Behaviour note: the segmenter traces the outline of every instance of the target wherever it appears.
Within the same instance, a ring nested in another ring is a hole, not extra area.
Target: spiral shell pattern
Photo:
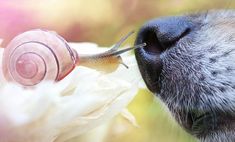
[[[17,82],[25,86],[32,86],[37,84],[44,80],[52,80],[56,81],[60,80],[66,76],[66,75],[72,71],[76,64],[77,60],[77,56],[76,52],[68,46],[67,42],[64,39],[54,32],[47,31],[41,30],[32,30],[21,34],[15,37],[4,50],[3,61],[3,73],[7,80]]]

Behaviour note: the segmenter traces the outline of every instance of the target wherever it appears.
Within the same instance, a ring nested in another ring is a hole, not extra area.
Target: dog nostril
[[[137,37],[136,42],[136,44],[144,43],[148,44],[147,45],[144,49],[146,52],[155,54],[159,54],[166,50],[170,48],[175,44],[181,39],[187,35],[189,34],[192,29],[194,24],[186,17],[180,16],[182,17],[168,17],[150,21],[145,24],[140,30]]]
[[[143,43],[146,43],[146,47],[145,45],[144,50],[148,52],[149,53],[155,53],[159,54],[164,51],[164,49],[159,41],[155,32],[151,31],[145,31],[147,32],[143,33]]]

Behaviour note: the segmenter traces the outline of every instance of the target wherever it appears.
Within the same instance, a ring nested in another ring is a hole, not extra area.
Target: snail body
[[[4,50],[3,59],[3,73],[5,77],[8,81],[13,81],[18,83],[24,86],[32,86],[37,84],[45,80],[51,80],[58,81],[62,79],[74,69],[76,65],[82,65],[93,68],[100,69],[105,69],[110,72],[116,69],[121,62],[122,64],[120,54],[135,48],[130,48],[118,51],[117,49],[126,38],[133,33],[130,33],[119,41],[114,47],[107,51],[103,53],[96,54],[90,55],[81,55],[71,48],[65,40],[60,36],[54,32],[42,30],[32,30],[21,34],[15,37],[7,46]],[[144,46],[143,44],[138,47]]]

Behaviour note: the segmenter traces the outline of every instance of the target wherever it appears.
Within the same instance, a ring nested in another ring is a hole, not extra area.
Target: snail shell
[[[14,81],[19,83],[25,86],[30,86],[35,85],[39,83],[44,80],[53,80],[57,81],[63,79],[66,75],[70,73],[76,65],[78,59],[77,54],[74,50],[70,48],[65,40],[54,32],[47,31],[41,30],[32,30],[21,34],[15,37],[4,50],[3,61],[3,71],[4,75],[8,81]]]

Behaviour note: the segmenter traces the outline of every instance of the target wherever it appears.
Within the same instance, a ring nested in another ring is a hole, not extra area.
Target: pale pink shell
[[[19,83],[25,86],[31,86],[39,83],[44,80],[51,80],[56,81],[60,80],[66,76],[66,75],[72,71],[76,64],[77,58],[77,54],[70,48],[65,40],[54,32],[47,31],[41,30],[32,30],[21,34],[15,37],[4,50],[3,61],[3,71],[4,75],[8,81],[14,81]]]

